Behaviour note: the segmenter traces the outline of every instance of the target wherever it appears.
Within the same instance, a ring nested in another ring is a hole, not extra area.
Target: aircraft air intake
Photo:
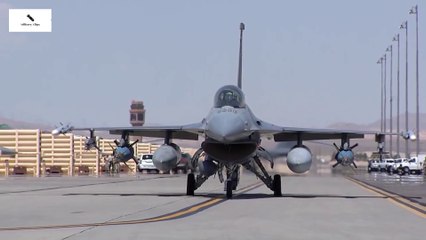
[[[257,147],[257,143],[244,143],[226,144],[207,142],[202,142],[202,147],[203,151],[213,158],[219,161],[226,162],[237,162],[245,160],[252,154],[256,151]]]

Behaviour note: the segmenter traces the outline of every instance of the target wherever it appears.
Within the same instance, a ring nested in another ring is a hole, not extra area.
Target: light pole
[[[383,57],[382,57],[377,61],[378,62],[376,63],[381,65],[381,75],[380,73],[381,81],[381,107],[380,105],[381,109],[381,116],[380,127],[380,131],[383,132]]]
[[[418,65],[419,61],[418,42],[418,7],[416,4],[409,12],[409,14],[415,14],[416,16],[416,134],[417,138],[416,147],[416,153],[417,157],[419,155],[420,147],[420,140],[419,111],[419,69]]]
[[[384,93],[384,125],[384,132],[388,131],[387,130],[386,125],[386,115],[387,117],[386,111],[387,93],[386,89],[387,89],[386,85],[387,79],[386,80],[386,75],[387,69],[386,71],[387,65],[387,61],[386,52],[384,56],[383,55],[384,61]],[[386,142],[386,135],[384,138],[384,142]]]
[[[405,96],[406,109],[405,114],[405,132],[408,133],[408,22],[406,21],[401,24],[400,29],[405,29],[406,36],[405,38],[406,42],[405,53],[405,59],[406,63],[405,72],[406,77]],[[405,139],[405,146],[406,150],[405,155],[406,153],[406,158],[409,158],[408,141],[408,139]]]
[[[397,41],[397,132],[399,135],[400,131],[400,123],[399,119],[400,111],[400,45],[399,34],[397,34],[393,39],[393,41]],[[400,157],[400,138],[398,137],[396,138],[397,148],[397,156]]]
[[[390,155],[392,158],[392,141],[393,135],[392,137],[393,129],[393,119],[392,121],[393,115],[393,89],[392,91],[393,85],[393,48],[391,44],[386,50],[386,51],[390,52],[390,93],[389,99],[390,103],[390,134],[391,132],[390,139]]]

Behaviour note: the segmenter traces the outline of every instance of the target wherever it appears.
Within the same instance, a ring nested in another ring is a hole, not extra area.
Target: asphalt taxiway
[[[243,174],[239,188],[232,200],[224,199],[223,185],[213,176],[197,191],[195,197],[185,196],[186,175],[129,175],[92,177],[88,176],[72,177],[16,177],[0,178],[0,239],[178,239],[360,239],[425,239],[426,234],[425,194],[420,190],[426,188],[424,176],[418,176],[418,181],[411,180],[398,187],[388,182],[389,178],[384,173],[375,178],[376,186],[368,183],[374,176],[361,173],[350,176],[326,174],[320,175],[282,176],[283,197],[273,197],[273,193],[250,174]],[[406,191],[403,195],[397,192]]]

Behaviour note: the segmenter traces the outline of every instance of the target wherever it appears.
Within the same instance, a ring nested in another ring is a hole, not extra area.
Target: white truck
[[[385,159],[381,159],[383,160],[379,161],[378,167],[380,172],[383,172],[388,170],[391,165],[392,167],[395,161],[395,160],[391,158],[387,158]]]
[[[377,171],[381,170],[379,168],[379,164],[380,160],[378,159],[372,159],[368,161],[368,165],[367,169],[368,173],[372,172],[373,171]]]
[[[419,155],[420,156],[409,158],[411,159],[397,159],[395,162],[392,166],[390,172],[397,173],[400,175],[409,174],[422,174],[424,167],[424,162],[425,160],[423,156]]]

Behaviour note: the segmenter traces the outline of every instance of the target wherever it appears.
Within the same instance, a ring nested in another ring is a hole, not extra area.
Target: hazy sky
[[[129,107],[132,99],[143,100],[147,109],[146,122],[160,124],[180,124],[198,122],[206,115],[213,103],[214,92],[224,84],[236,84],[238,59],[239,23],[245,22],[243,68],[243,89],[246,95],[246,101],[259,118],[282,126],[321,127],[337,122],[370,123],[380,118],[380,65],[375,63],[384,53],[396,33],[404,33],[401,37],[401,86],[405,77],[405,32],[398,29],[402,21],[409,20],[409,42],[410,112],[414,112],[415,54],[415,17],[407,11],[418,2],[420,22],[420,66],[425,64],[425,41],[426,6],[423,2],[406,0],[368,0],[346,1],[341,0],[263,1],[193,0],[189,1],[127,1],[119,0],[17,1],[0,0],[0,76],[1,80],[0,115],[13,119],[52,124],[62,121],[81,126],[129,126]],[[8,8],[52,8],[53,33],[8,33]],[[426,73],[420,68],[421,94],[421,112],[426,112]],[[394,44],[394,90],[396,110],[396,44]]]

